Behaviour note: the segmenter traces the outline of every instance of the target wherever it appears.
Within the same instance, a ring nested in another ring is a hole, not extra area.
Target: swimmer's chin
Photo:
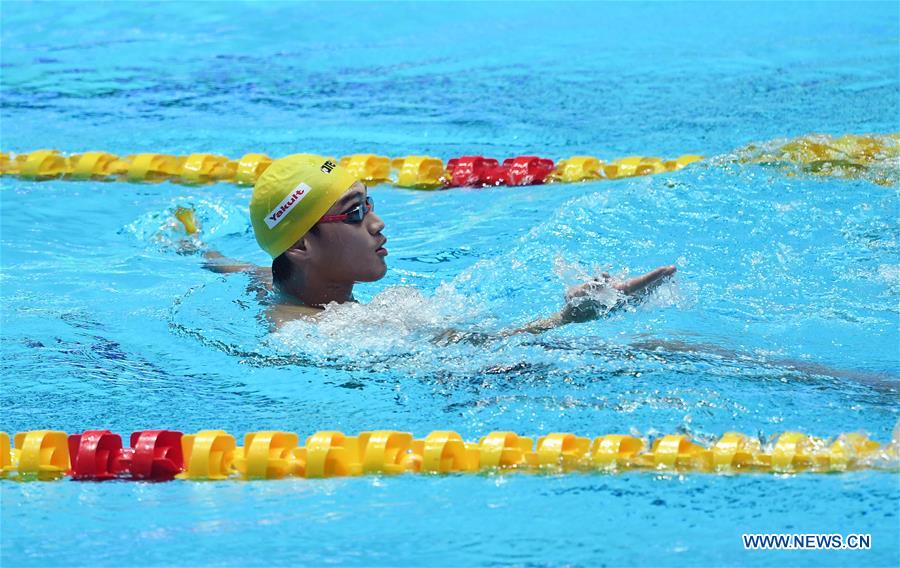
[[[372,282],[377,281],[383,278],[386,274],[388,268],[386,262],[382,259],[380,264],[382,265],[376,268],[373,272],[365,276],[366,277],[359,278],[358,282]]]

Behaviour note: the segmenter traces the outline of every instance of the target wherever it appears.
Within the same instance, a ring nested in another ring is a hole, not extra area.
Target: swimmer
[[[368,188],[335,163],[315,156],[299,154],[275,160],[256,181],[250,204],[251,221],[258,245],[273,258],[271,269],[235,262],[214,251],[205,252],[206,268],[219,273],[251,272],[260,286],[257,291],[264,294],[275,292],[277,300],[267,312],[276,329],[288,321],[300,318],[315,318],[331,303],[353,302],[353,287],[357,282],[375,282],[386,274],[387,240],[383,233],[385,224],[375,211],[374,201],[368,195]],[[538,319],[521,328],[505,331],[503,335],[519,333],[539,333],[570,323],[590,321],[622,306],[627,298],[641,298],[677,271],[675,266],[662,266],[643,275],[625,280],[613,279],[608,273],[568,290],[563,308],[551,317]]]
[[[309,155],[293,155],[274,161],[256,183],[250,205],[251,221],[259,246],[273,258],[271,269],[233,261],[214,251],[204,252],[206,268],[218,273],[249,272],[253,278],[251,288],[261,299],[274,298],[267,312],[270,322],[277,328],[290,321],[303,318],[315,320],[330,303],[354,302],[353,288],[356,283],[377,281],[386,274],[387,239],[383,234],[385,224],[377,214],[367,187],[334,163]],[[535,320],[522,327],[489,334],[447,330],[431,341],[438,344],[463,342],[481,344],[515,334],[537,334],[571,323],[586,322],[603,316],[623,306],[628,299],[639,300],[676,272],[675,266],[663,266],[635,278],[618,280],[605,273],[585,283],[569,288],[562,308],[552,316]],[[630,348],[659,356],[684,354],[707,355],[736,361],[759,360],[755,355],[721,348],[716,346],[649,339],[632,344]],[[880,389],[895,390],[896,378],[874,373],[833,369],[812,363],[789,360],[764,361],[760,363],[805,373],[848,379]],[[175,213],[189,234],[195,232],[193,219],[181,211]]]

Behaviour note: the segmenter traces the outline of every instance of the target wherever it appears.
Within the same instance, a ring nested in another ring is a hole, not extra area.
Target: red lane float
[[[553,160],[541,158],[536,156],[521,156],[505,159],[502,164],[492,158],[486,158],[482,156],[464,156],[449,160],[447,166],[446,186],[451,187],[459,187],[466,186],[473,187],[496,186],[504,185],[513,186],[535,185],[544,183],[553,171],[555,167]]]
[[[90,430],[83,433],[69,436],[68,443],[71,465],[69,473],[75,480],[93,480],[98,481],[127,476],[137,480],[163,481],[173,479],[183,468],[183,456],[181,443],[182,433],[168,430],[146,430],[132,433],[130,439],[131,448],[124,448],[120,436],[107,430]]]
[[[452,187],[461,187],[465,186],[478,187],[483,186],[488,184],[488,178],[491,171],[499,166],[499,162],[495,159],[481,156],[462,156],[464,157],[450,159],[447,164],[447,186]]]
[[[175,475],[182,471],[184,463],[182,445],[182,432],[165,430],[147,430],[132,433],[130,439],[131,448],[128,455],[130,462],[128,469],[132,478],[145,480],[162,481],[174,479]]]
[[[69,451],[71,462],[71,468],[69,473],[73,479],[82,480],[102,480],[116,478],[121,471],[122,440],[120,436],[107,430],[89,430],[81,434],[69,435],[68,440]]]
[[[503,167],[506,168],[505,175],[502,181],[503,184],[513,186],[519,186],[543,184],[555,167],[553,160],[531,156],[521,156],[504,160]]]

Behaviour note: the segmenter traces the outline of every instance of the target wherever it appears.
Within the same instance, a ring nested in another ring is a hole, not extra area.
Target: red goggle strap
[[[349,213],[330,215],[326,215],[320,218],[319,223],[337,222],[344,221],[349,218],[353,213]],[[374,209],[374,204],[371,197],[367,197],[363,206],[365,209],[365,213],[363,217]]]

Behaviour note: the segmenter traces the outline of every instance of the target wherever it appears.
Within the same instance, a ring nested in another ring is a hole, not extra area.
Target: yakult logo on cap
[[[311,188],[306,184],[301,182],[266,216],[265,221],[269,229],[274,229],[287,213],[303,199],[310,192]]]

